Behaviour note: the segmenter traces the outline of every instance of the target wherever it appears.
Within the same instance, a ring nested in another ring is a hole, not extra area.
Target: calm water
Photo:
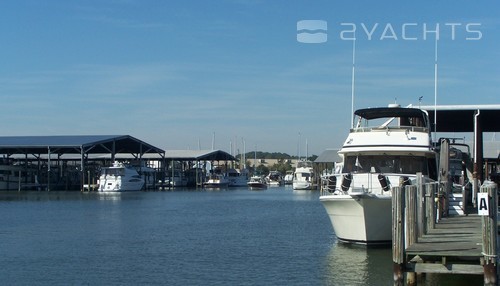
[[[2,221],[0,232],[1,249],[0,264],[0,281],[9,285],[214,285],[392,285],[391,249],[367,249],[337,243],[327,215],[318,199],[318,192],[294,191],[287,186],[259,191],[240,189],[216,191],[197,191],[193,190],[112,194],[69,192],[0,193],[0,214]]]

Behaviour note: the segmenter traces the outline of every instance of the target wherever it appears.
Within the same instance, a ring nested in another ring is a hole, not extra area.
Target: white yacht
[[[287,171],[284,177],[284,184],[287,185],[291,185],[293,182],[293,173],[295,173],[291,170],[289,171]]]
[[[227,177],[229,181],[228,187],[246,187],[249,180],[249,173],[247,169],[240,170],[231,168],[227,172]]]
[[[328,188],[323,189],[321,194],[320,199],[330,218],[335,234],[340,241],[353,243],[368,244],[387,244],[392,242],[392,222],[391,187],[407,184],[414,184],[416,173],[421,171],[425,181],[435,180],[437,176],[436,156],[432,147],[429,118],[427,112],[416,108],[403,108],[396,106],[394,107],[371,108],[357,110],[354,115],[358,118],[357,125],[352,128],[339,153],[343,160],[343,168],[341,173],[331,175],[328,179]]]
[[[131,167],[119,162],[114,162],[112,167],[105,167],[101,169],[101,173],[99,179],[99,185],[98,192],[112,192],[135,191],[139,191],[143,189],[145,184],[145,181],[134,168]]]
[[[312,165],[312,162],[308,161],[298,161],[297,166],[294,172],[292,184],[292,188],[295,190],[311,190],[316,187],[313,181],[314,177],[314,173]]]
[[[36,174],[36,169],[31,168],[21,165],[16,164],[12,165],[2,161],[0,164],[0,191],[7,190],[14,190],[39,187],[39,186]]]

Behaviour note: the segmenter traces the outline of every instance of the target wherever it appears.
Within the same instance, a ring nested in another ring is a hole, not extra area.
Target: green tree
[[[261,175],[265,175],[269,174],[269,168],[261,164],[262,165],[257,166],[255,172],[255,174]]]

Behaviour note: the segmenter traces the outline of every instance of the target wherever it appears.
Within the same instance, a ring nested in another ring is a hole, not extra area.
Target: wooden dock
[[[404,285],[405,279],[407,285],[417,285],[417,274],[430,273],[484,275],[484,285],[498,285],[497,257],[498,251],[497,246],[498,226],[497,222],[498,202],[496,185],[483,186],[480,191],[488,194],[488,215],[481,215],[475,214],[440,217],[443,212],[443,201],[440,195],[444,188],[440,188],[439,184],[420,184],[420,186],[393,187],[393,241],[394,285]]]

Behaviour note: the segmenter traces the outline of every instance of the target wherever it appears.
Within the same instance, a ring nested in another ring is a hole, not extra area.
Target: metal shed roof
[[[324,151],[323,151],[314,162],[317,163],[332,163],[341,162],[342,160],[338,153],[339,150],[335,149],[328,149]]]
[[[134,153],[139,154],[152,153],[163,154],[165,151],[142,141],[129,135],[73,135],[69,136],[6,136],[0,137],[0,154],[40,154],[47,153],[50,148],[50,153],[65,154],[74,154],[83,152],[87,154],[110,153]]]
[[[169,159],[178,160],[191,160],[196,161],[200,160],[213,161],[221,160],[236,161],[237,159],[233,156],[226,152],[219,150],[167,150],[165,153],[165,158]]]
[[[479,111],[479,118],[481,126],[483,132],[500,132],[500,124],[497,123],[500,119],[500,105],[438,105],[436,106],[421,106],[421,109],[427,110],[431,123],[434,124],[434,113],[436,113],[437,128],[436,132],[474,132],[474,114]]]

